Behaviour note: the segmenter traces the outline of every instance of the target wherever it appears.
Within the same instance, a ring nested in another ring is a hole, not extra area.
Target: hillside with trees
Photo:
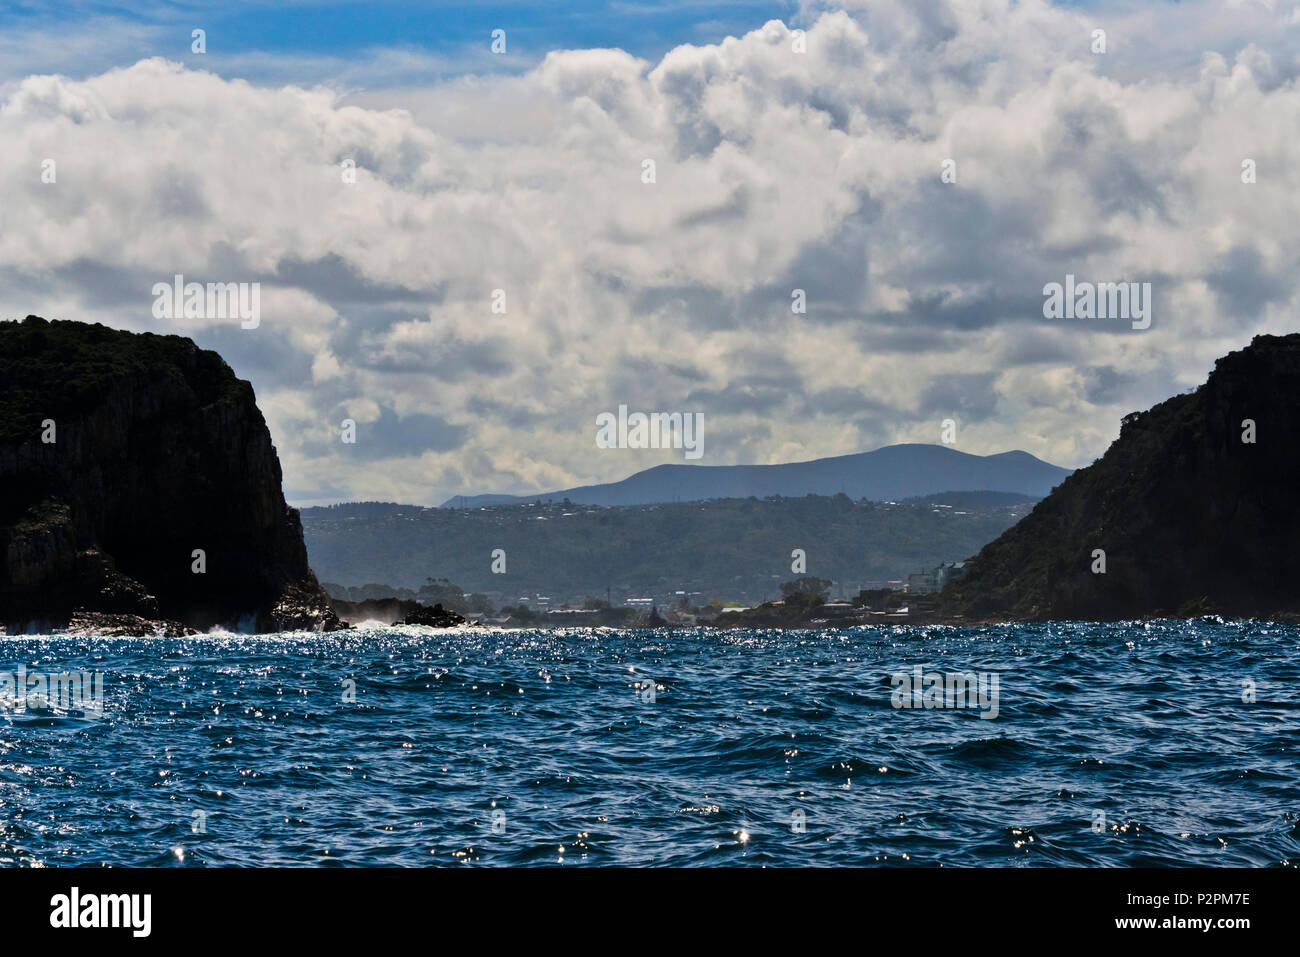
[[[378,583],[419,592],[431,579],[447,579],[469,593],[485,594],[495,606],[515,605],[520,598],[541,595],[578,604],[592,596],[618,603],[630,595],[658,598],[684,592],[701,605],[715,598],[756,603],[779,594],[779,584],[803,573],[834,581],[833,594],[851,596],[862,588],[905,577],[908,573],[972,555],[1025,514],[1034,500],[1021,496],[996,495],[987,504],[981,496],[967,493],[953,505],[942,497],[897,503],[852,500],[845,496],[724,500],[616,508],[558,503],[455,509],[366,504],[303,509],[302,518],[312,566],[323,581],[347,587]],[[796,567],[796,548],[804,552],[803,567]]]

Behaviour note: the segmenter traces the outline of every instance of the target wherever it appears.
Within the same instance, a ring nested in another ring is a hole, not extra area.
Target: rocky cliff
[[[339,622],[309,567],[298,515],[283,499],[281,467],[249,382],[239,380],[220,357],[183,337],[128,333],[76,322],[50,322],[30,315],[22,322],[0,322],[0,622],[10,630],[103,621],[117,630],[153,630],[158,620],[199,629],[218,625],[266,630],[339,627]]]
[[[1025,518],[979,552],[968,575],[944,589],[944,613],[968,618],[1111,619],[1218,612],[1238,616],[1285,616],[1300,611],[1300,508],[1300,335],[1256,337],[1249,347],[1220,359],[1204,386],[1124,418],[1120,436],[1097,462],[1070,475]]]

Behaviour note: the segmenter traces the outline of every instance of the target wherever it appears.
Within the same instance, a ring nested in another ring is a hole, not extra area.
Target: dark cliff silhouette
[[[252,625],[258,630],[337,628],[339,623],[309,566],[298,513],[284,502],[280,463],[249,383],[237,378],[221,357],[182,337],[122,332],[95,325],[28,317],[23,322],[0,322],[0,621],[9,629],[83,624],[87,629],[138,630],[157,620],[192,627]],[[207,569],[196,574],[197,549]]]
[[[1248,347],[1219,359],[1207,382],[1192,393],[1175,396],[1144,412],[1125,416],[1119,437],[1098,461],[1070,476],[1026,517],[980,551],[966,575],[944,589],[944,614],[970,618],[1111,619],[1222,613],[1238,616],[1288,616],[1300,610],[1300,558],[1296,549],[1300,524],[1300,333],[1281,337],[1257,336]],[[1100,567],[1095,550],[1104,551],[1105,573],[1093,572]]]

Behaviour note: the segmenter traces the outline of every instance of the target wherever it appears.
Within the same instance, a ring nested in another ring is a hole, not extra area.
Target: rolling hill
[[[621,507],[563,504],[488,506],[471,509],[418,508],[380,503],[353,503],[303,509],[302,520],[312,566],[323,581],[354,587],[376,582],[416,590],[430,578],[446,578],[469,591],[487,594],[495,605],[513,604],[522,597],[543,594],[557,601],[610,597],[646,596],[669,602],[681,591],[700,599],[759,601],[779,596],[779,583],[801,574],[792,568],[793,549],[806,552],[807,573],[834,580],[837,594],[846,594],[974,553],[1028,512],[1034,500],[998,492],[885,503],[850,499],[846,496],[722,500]],[[500,574],[494,570],[494,551],[506,558]]]

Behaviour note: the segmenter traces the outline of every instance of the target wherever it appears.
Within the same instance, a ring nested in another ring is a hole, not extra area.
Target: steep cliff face
[[[186,337],[127,333],[75,322],[50,322],[30,316],[21,323],[0,322],[0,621],[12,628],[33,621],[61,626],[78,610],[174,620],[193,627],[253,625],[259,629],[337,627],[326,596],[309,569],[298,514],[284,502],[279,461],[249,383],[240,380],[215,352],[201,350]]]
[[[1193,393],[1173,397],[1147,411],[1124,417],[1120,436],[1097,462],[1072,474],[1020,522],[980,551],[969,574],[944,589],[945,612],[983,618],[1019,617],[1075,619],[1104,619],[1217,612],[1246,616],[1300,612],[1300,508],[1300,335],[1257,337],[1249,347],[1220,359],[1206,383]],[[1104,550],[1105,573],[1096,573],[1094,550]]]

